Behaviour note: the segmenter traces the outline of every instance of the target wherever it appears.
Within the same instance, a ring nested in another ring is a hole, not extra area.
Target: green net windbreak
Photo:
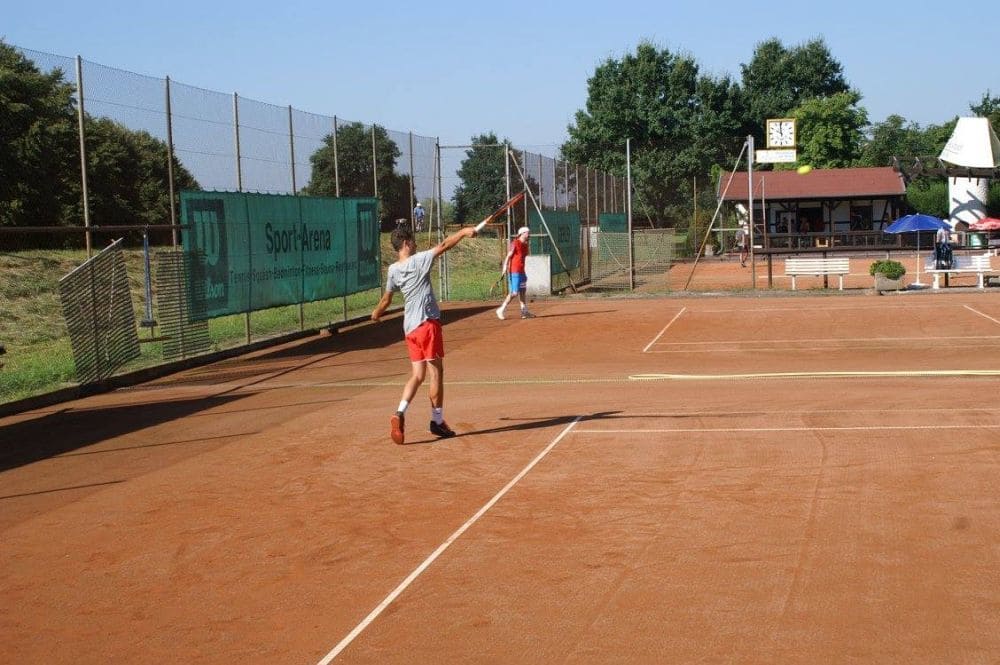
[[[580,237],[580,213],[576,211],[544,211],[544,219],[552,235],[552,240],[547,236],[537,210],[532,210],[529,214],[529,227],[531,232],[529,249],[531,254],[547,254],[551,256],[550,265],[550,273],[554,275],[578,268],[580,264],[581,244]],[[553,239],[566,266],[561,263],[552,246]]]
[[[626,213],[613,213],[601,212],[598,216],[598,227],[601,232],[620,233],[628,233],[628,219]]]
[[[220,192],[183,191],[181,195],[182,240],[189,267],[188,293],[192,318],[197,320],[348,295],[380,286],[378,201],[374,198],[338,198]]]

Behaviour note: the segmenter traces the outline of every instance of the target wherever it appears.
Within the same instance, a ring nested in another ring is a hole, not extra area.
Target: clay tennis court
[[[0,661],[14,663],[372,663],[993,662],[1000,651],[1000,508],[995,497],[1000,475],[1000,301],[991,292],[954,292],[883,297],[866,294],[614,300],[597,298],[538,302],[536,320],[498,321],[488,305],[446,307],[446,418],[461,436],[439,441],[427,433],[426,385],[408,412],[408,446],[390,443],[387,424],[409,370],[398,316],[170,376],[150,383],[0,420]]]

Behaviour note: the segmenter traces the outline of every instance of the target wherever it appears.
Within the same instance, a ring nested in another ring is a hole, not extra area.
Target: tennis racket
[[[489,290],[489,297],[492,298],[497,294],[498,287],[502,284],[505,276],[505,274],[501,274],[499,278],[493,283]]]
[[[488,225],[501,223],[498,219],[511,208],[521,202],[525,196],[525,192],[521,191],[509,200],[498,209],[478,224],[476,225],[475,229],[477,233],[481,231]]]

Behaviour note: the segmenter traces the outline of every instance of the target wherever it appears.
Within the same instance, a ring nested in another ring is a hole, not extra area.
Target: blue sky
[[[491,130],[528,150],[552,155],[566,136],[566,127],[586,101],[586,80],[607,57],[621,57],[642,40],[694,56],[705,72],[739,78],[740,64],[749,61],[757,42],[776,36],[789,46],[822,36],[851,84],[860,91],[873,122],[895,112],[922,125],[941,123],[968,112],[969,102],[978,102],[985,90],[1000,94],[996,31],[1000,24],[1000,2],[979,0],[928,5],[868,2],[783,3],[634,1],[557,3],[510,1],[504,3],[383,1],[355,2],[197,2],[179,0],[171,3],[67,2],[7,2],[0,25],[0,36],[18,47],[68,56],[80,55],[92,62],[263,101],[442,139],[442,143],[466,143],[472,135]]]

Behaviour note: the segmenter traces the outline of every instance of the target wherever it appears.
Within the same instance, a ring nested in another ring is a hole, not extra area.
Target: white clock
[[[767,146],[770,148],[788,148],[795,147],[796,144],[795,119],[769,119],[766,121],[767,135]]]

